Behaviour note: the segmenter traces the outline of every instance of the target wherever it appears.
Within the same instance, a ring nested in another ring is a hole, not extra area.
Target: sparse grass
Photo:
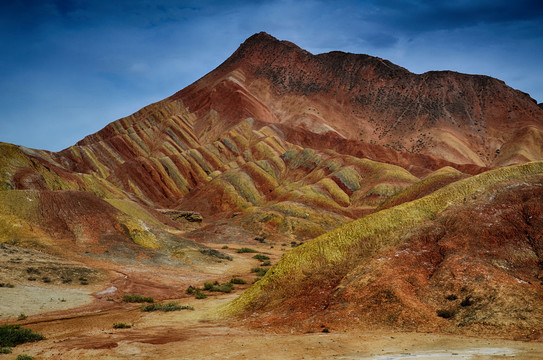
[[[33,332],[32,330],[20,327],[20,325],[2,325],[0,328],[0,347],[12,347],[29,342],[34,342],[39,341],[45,339],[41,334]]]
[[[131,328],[132,326],[132,325],[124,323],[114,323],[113,326],[114,329],[124,329]]]
[[[258,255],[254,255],[253,258],[258,260],[262,262],[266,260],[267,260],[271,259],[267,256],[262,254],[256,254]]]
[[[204,290],[210,291],[213,292],[218,292],[229,293],[234,289],[233,284],[229,282],[230,283],[219,284],[218,282],[212,283],[208,282],[204,283]]]
[[[233,259],[232,256],[225,254],[215,249],[201,249],[200,252],[201,253],[205,255],[212,256],[220,259],[224,259],[230,261],[234,260]]]
[[[136,303],[145,303],[145,302],[149,303],[153,303],[154,301],[155,300],[151,297],[145,297],[141,295],[135,294],[127,294],[123,296],[123,302]]]
[[[16,360],[34,360],[34,357],[24,354],[21,354],[16,357]]]
[[[258,251],[254,249],[245,247],[243,247],[239,249],[235,252],[240,253],[257,253]]]
[[[167,302],[169,303],[161,304],[153,304],[143,305],[140,309],[141,311],[148,312],[158,311],[167,312],[185,310],[193,310],[195,309],[191,306],[185,305],[180,305],[176,302]]]
[[[268,269],[264,269],[260,267],[256,267],[251,269],[251,272],[255,273],[257,276],[261,277],[265,275]]]

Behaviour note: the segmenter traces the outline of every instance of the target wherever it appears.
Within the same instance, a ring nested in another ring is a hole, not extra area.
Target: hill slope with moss
[[[321,323],[337,328],[353,326],[372,328],[377,327],[410,330],[456,332],[480,335],[484,333],[508,337],[525,336],[538,338],[543,335],[543,267],[543,206],[540,200],[543,195],[543,163],[537,162],[491,171],[455,182],[419,199],[371,214],[325,234],[289,252],[258,282],[238,298],[221,309],[221,313],[240,316],[257,325],[263,322],[304,331],[317,331]]]

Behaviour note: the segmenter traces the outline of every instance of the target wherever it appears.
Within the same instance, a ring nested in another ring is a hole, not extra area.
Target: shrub
[[[265,275],[267,271],[267,269],[259,268],[261,267],[251,268],[251,272],[256,273],[257,276],[261,276],[260,277]]]
[[[207,298],[207,295],[206,294],[201,292],[202,291],[197,290],[195,297],[197,299],[203,299]]]
[[[462,301],[460,305],[463,307],[465,307],[473,305],[474,301],[470,294]]]
[[[215,285],[218,285],[218,282],[214,283],[206,282],[204,284],[204,290],[208,290],[209,291],[213,289]]]
[[[34,357],[24,354],[21,354],[17,356],[16,360],[34,360]]]
[[[213,289],[210,291],[214,291],[226,293],[230,293],[234,288],[233,284],[231,283],[227,283],[217,286]]]
[[[260,254],[256,254],[258,255],[254,255],[253,258],[258,260],[261,261],[269,260],[270,258],[268,256]]]
[[[128,294],[123,296],[123,300],[124,302],[135,303],[145,303],[143,302],[153,303],[154,301],[155,300],[151,297],[146,297],[136,294]]]
[[[455,310],[451,309],[440,309],[436,311],[437,316],[447,319],[452,318],[455,314]]]
[[[31,267],[30,267],[26,269],[26,272],[29,274],[38,274],[38,276],[41,272],[38,269]]]
[[[257,242],[263,243],[265,242],[266,236],[264,235],[262,236],[258,236],[253,239],[257,241],[259,241]]]
[[[222,284],[217,283],[219,282],[211,283],[207,282],[205,283],[204,284],[204,290],[215,292],[219,292],[230,293],[234,288],[232,283],[230,282]]]
[[[10,354],[12,353],[12,349],[8,347],[0,347],[0,354]]]
[[[189,286],[186,290],[186,294],[191,295],[195,294],[196,292],[200,290],[200,289],[197,288],[192,286]]]
[[[193,310],[195,309],[191,306],[184,305],[180,305],[176,302],[169,302],[165,304],[151,304],[145,305],[140,308],[141,311],[148,312],[159,311],[166,312],[184,310]]]
[[[0,347],[12,347],[29,342],[34,342],[39,341],[45,339],[41,334],[33,332],[32,330],[20,327],[20,325],[2,325],[0,328]]]
[[[453,301],[458,299],[457,295],[453,294],[449,294],[451,295],[447,295],[445,298],[446,300]]]
[[[250,248],[244,247],[243,247],[239,249],[238,248],[237,253],[255,253],[258,251]]]
[[[130,328],[133,326],[125,323],[114,323],[113,326],[114,329],[123,329]]]
[[[10,283],[0,283],[0,287],[13,288],[16,286]]]
[[[222,245],[222,249],[228,249],[229,248],[228,245],[224,245],[223,247]]]
[[[230,280],[230,283],[235,284],[247,284],[247,281],[244,280],[240,278],[235,278],[235,277]]]
[[[17,319],[18,320],[20,321],[25,320],[27,319],[27,315],[23,313],[19,314],[19,315]]]
[[[233,259],[230,255],[225,254],[217,250],[213,249],[201,249],[200,252],[201,253],[205,255],[216,257],[220,259],[224,259],[230,261],[234,260]]]
[[[262,266],[271,266],[271,262],[268,260],[264,261],[259,265]]]

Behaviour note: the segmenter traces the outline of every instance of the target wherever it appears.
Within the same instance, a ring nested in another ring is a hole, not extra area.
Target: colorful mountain
[[[116,261],[140,258],[166,262],[172,256],[188,263],[208,261],[205,243],[243,243],[264,239],[271,243],[307,242],[288,253],[264,278],[223,311],[241,316],[255,311],[271,322],[308,329],[323,321],[362,326],[378,325],[404,329],[504,333],[508,331],[543,331],[542,272],[543,211],[540,207],[543,151],[543,109],[529,96],[492,77],[443,71],[415,74],[382,58],[339,52],[314,55],[293,44],[260,32],[247,39],[231,57],[203,78],[170,97],[116,121],[65,150],[56,153],[2,143],[0,149],[0,242],[36,247],[65,256],[96,256]]]

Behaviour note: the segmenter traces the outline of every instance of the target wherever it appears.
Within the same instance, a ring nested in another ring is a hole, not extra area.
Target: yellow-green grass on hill
[[[471,200],[488,187],[499,182],[512,179],[522,179],[523,176],[543,172],[543,162],[534,162],[490,171],[451,184],[423,198],[372,214],[342,226],[300,246],[285,254],[280,261],[271,268],[264,277],[239,297],[216,310],[218,315],[227,316],[240,315],[247,311],[262,309],[271,309],[278,305],[288,296],[296,295],[297,286],[306,281],[310,281],[312,276],[325,276],[329,273],[339,277],[346,274],[336,274],[342,271],[346,273],[353,265],[361,263],[381,250],[399,243],[407,232],[413,227],[433,218],[450,206]]]

